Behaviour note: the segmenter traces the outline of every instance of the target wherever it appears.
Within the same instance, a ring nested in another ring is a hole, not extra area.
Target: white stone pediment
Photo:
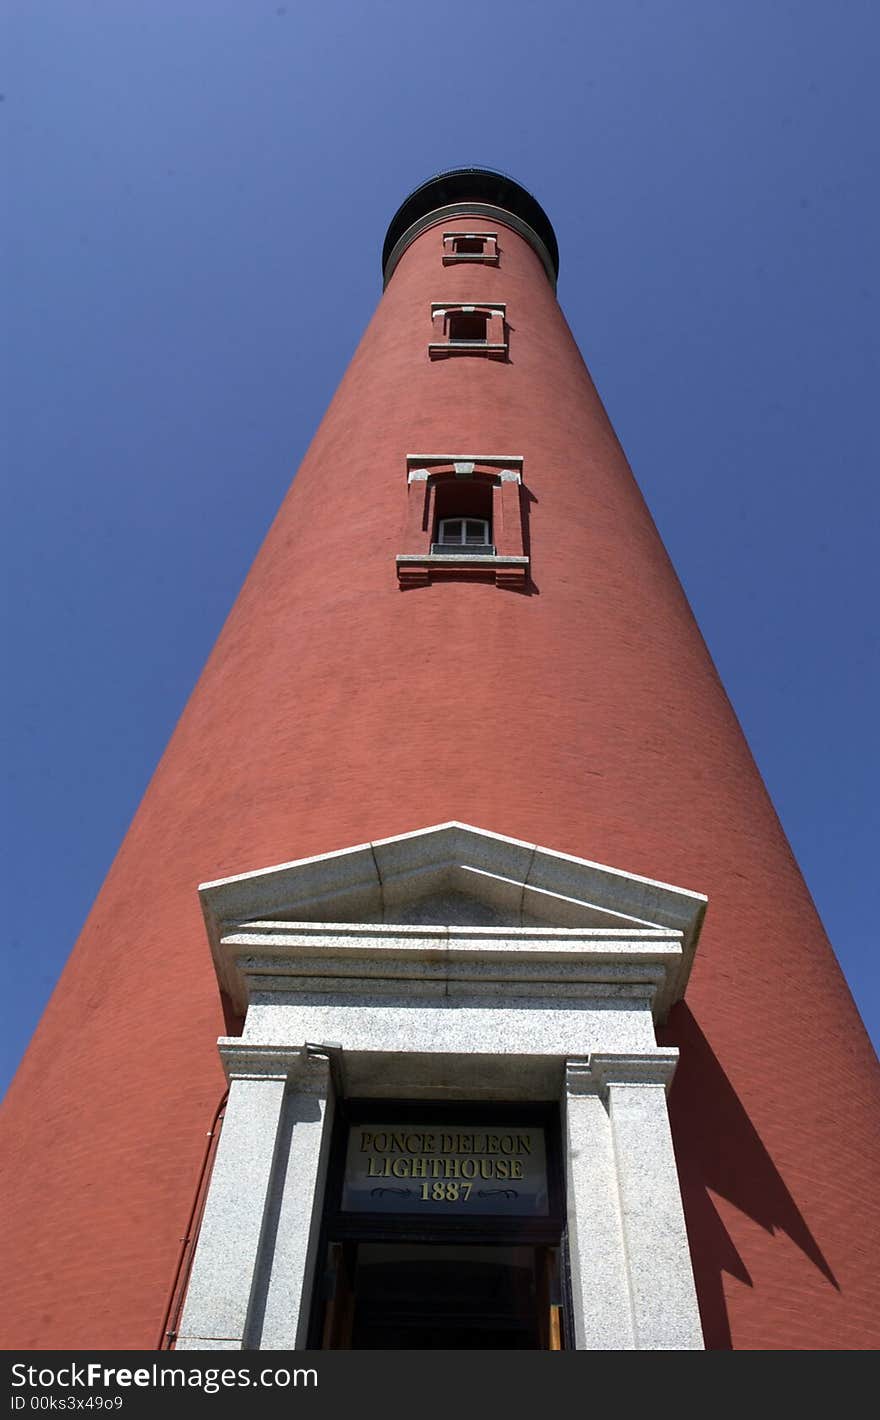
[[[199,891],[220,984],[242,1011],[254,989],[277,991],[404,993],[414,998],[439,991],[453,997],[489,990],[505,997],[599,994],[624,987],[651,991],[656,1020],[683,994],[706,904],[703,895],[458,823],[450,823],[201,885]]]

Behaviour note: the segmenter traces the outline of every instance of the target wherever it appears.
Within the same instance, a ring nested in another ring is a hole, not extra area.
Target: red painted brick
[[[210,1121],[224,1085],[214,1042],[226,1030],[195,889],[198,882],[455,819],[707,893],[711,902],[686,1005],[677,1008],[663,1037],[683,1051],[670,1107],[708,1345],[740,1348],[867,1349],[880,1345],[876,1180],[880,1174],[878,1063],[680,586],[539,262],[526,242],[501,226],[501,265],[441,267],[440,230],[473,227],[467,218],[427,230],[404,255],[289,492],[168,747],[14,1082],[4,1109],[2,1194],[15,1226],[4,1232],[5,1347],[143,1348],[154,1345]],[[400,591],[394,565],[406,532],[406,453],[439,451],[522,453],[534,584],[531,596],[456,580]],[[430,300],[508,302],[511,362],[428,359]]]

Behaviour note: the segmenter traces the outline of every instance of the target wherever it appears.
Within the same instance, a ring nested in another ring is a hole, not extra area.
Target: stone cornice
[[[331,1071],[329,1056],[307,1047],[263,1045],[246,1042],[237,1037],[221,1037],[218,1041],[218,1049],[228,1081],[240,1080],[281,1081],[292,1084],[301,1092],[322,1094],[326,1093]]]
[[[682,967],[681,935],[667,930],[492,928],[267,922],[240,923],[219,940],[217,958],[222,984],[242,1013],[252,996],[312,994],[370,997],[378,1001],[391,996],[492,999],[500,1005],[515,1000],[551,1001],[649,999],[656,1020],[664,1019],[675,994]]]
[[[571,1059],[565,1063],[566,1089],[569,1094],[597,1093],[607,1100],[609,1088],[616,1086],[660,1086],[668,1093],[679,1058],[679,1050],[673,1047],[659,1047],[653,1051],[637,1054],[625,1054],[595,1053],[581,1060]]]
[[[506,995],[551,995],[568,991],[583,997],[588,987],[651,987],[655,1017],[662,1021],[670,1005],[683,995],[706,902],[704,896],[452,821],[432,828],[203,885],[200,894],[220,984],[242,1010],[258,977],[261,989],[282,990],[277,983],[288,980],[287,990],[352,991],[352,982],[373,982],[377,994],[429,984],[435,992],[445,982],[447,995],[496,990]],[[487,905],[517,926],[506,927],[397,926],[398,916],[410,902],[448,891]]]
[[[490,453],[486,454],[474,453],[427,453],[423,454],[406,454],[407,470],[423,466],[454,465],[458,463],[471,463],[483,466],[522,470],[524,460],[522,455]]]

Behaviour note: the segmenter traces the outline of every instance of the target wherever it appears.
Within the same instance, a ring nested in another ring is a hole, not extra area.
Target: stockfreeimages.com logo
[[[224,1389],[318,1387],[318,1374],[315,1368],[266,1367],[254,1370],[248,1367],[235,1368],[167,1366],[156,1363],[136,1368],[109,1366],[96,1362],[78,1364],[74,1362],[55,1368],[14,1363],[11,1368],[12,1388],[39,1391],[111,1390],[142,1389],[199,1389],[208,1394],[215,1394]],[[29,1408],[47,1408],[48,1396],[15,1394],[11,1397],[13,1410]],[[104,1400],[103,1409],[121,1409],[123,1396],[94,1397]],[[57,1403],[52,1408],[77,1408],[75,1395],[70,1395],[70,1406]]]

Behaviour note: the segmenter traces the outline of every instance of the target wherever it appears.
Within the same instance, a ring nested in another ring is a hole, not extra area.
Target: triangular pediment
[[[214,955],[220,967],[222,940],[256,925],[264,929],[274,924],[399,924],[412,930],[413,923],[458,932],[471,928],[496,932],[505,927],[520,936],[532,929],[572,934],[674,933],[680,940],[684,984],[707,902],[704,895],[456,822],[449,823],[201,885],[199,891]]]

